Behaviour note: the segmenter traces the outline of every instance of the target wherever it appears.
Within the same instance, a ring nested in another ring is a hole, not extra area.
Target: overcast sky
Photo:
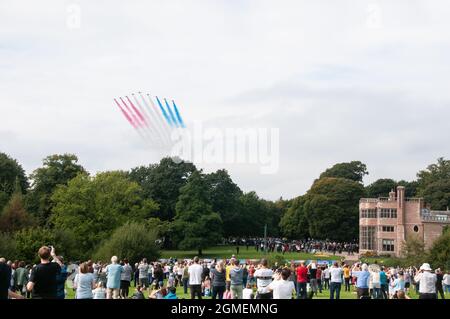
[[[38,1],[0,0],[0,151],[8,153],[22,164],[28,173],[40,166],[44,157],[56,153],[75,153],[90,172],[129,168],[159,161],[163,154],[146,146],[114,106],[112,98],[140,91],[176,99],[186,121],[202,121],[209,127],[271,127],[280,129],[280,168],[277,174],[263,176],[256,165],[197,165],[207,170],[226,168],[244,191],[255,190],[262,198],[289,198],[303,194],[323,170],[337,162],[360,160],[368,165],[370,174],[364,182],[369,183],[379,178],[414,179],[416,172],[441,157],[450,157],[450,17],[450,2],[443,0],[365,1],[231,0],[71,1]]]

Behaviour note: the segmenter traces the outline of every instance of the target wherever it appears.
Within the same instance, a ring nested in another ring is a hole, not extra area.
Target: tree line
[[[13,250],[18,258],[31,261],[35,259],[36,248],[45,243],[54,245],[67,256],[76,259],[107,256],[110,251],[121,249],[128,255],[139,253],[157,255],[156,239],[166,248],[191,249],[203,249],[221,242],[223,237],[262,236],[266,224],[269,235],[298,239],[311,238],[350,241],[358,238],[358,205],[360,197],[384,197],[399,185],[406,186],[408,196],[422,196],[436,209],[447,209],[450,201],[450,161],[442,159],[419,172],[416,181],[395,181],[391,179],[381,179],[365,187],[362,180],[368,173],[366,165],[358,161],[337,164],[323,172],[306,193],[294,199],[271,201],[260,198],[255,192],[243,192],[224,169],[207,174],[191,163],[164,157],[159,163],[134,168],[128,171],[109,171],[91,175],[78,161],[77,156],[72,154],[52,155],[43,159],[43,165],[27,176],[19,162],[6,154],[0,152],[0,254],[10,255]]]

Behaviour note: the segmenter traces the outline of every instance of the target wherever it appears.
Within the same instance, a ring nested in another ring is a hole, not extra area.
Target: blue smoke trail
[[[167,103],[167,99],[164,99],[165,103],[169,113],[170,117],[172,121],[175,125],[177,127],[179,126],[176,119],[175,118],[175,117],[168,102]]]
[[[156,95],[156,98],[162,113],[164,117],[168,123],[172,128],[173,124],[171,120],[167,114],[167,113],[158,97]]]
[[[176,116],[178,120],[178,123],[182,126],[180,127],[184,128],[186,127],[180,114],[174,100],[172,100],[173,106]]]

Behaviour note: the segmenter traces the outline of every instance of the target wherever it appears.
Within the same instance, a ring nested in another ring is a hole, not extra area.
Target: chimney
[[[390,193],[389,194],[389,201],[395,201],[396,197],[395,199],[396,194],[393,189],[392,189]]]

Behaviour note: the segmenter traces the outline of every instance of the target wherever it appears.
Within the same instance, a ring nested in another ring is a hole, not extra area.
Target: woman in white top
[[[93,295],[92,291],[95,287],[95,279],[93,274],[89,272],[89,267],[87,263],[82,263],[79,268],[79,273],[75,277],[74,284],[74,288],[76,288],[76,299],[93,299]]]
[[[295,294],[296,290],[293,282],[289,280],[291,272],[288,268],[284,268],[281,272],[281,276],[278,275],[277,278],[268,285],[267,290],[273,292],[273,299],[293,299],[293,294]]]

